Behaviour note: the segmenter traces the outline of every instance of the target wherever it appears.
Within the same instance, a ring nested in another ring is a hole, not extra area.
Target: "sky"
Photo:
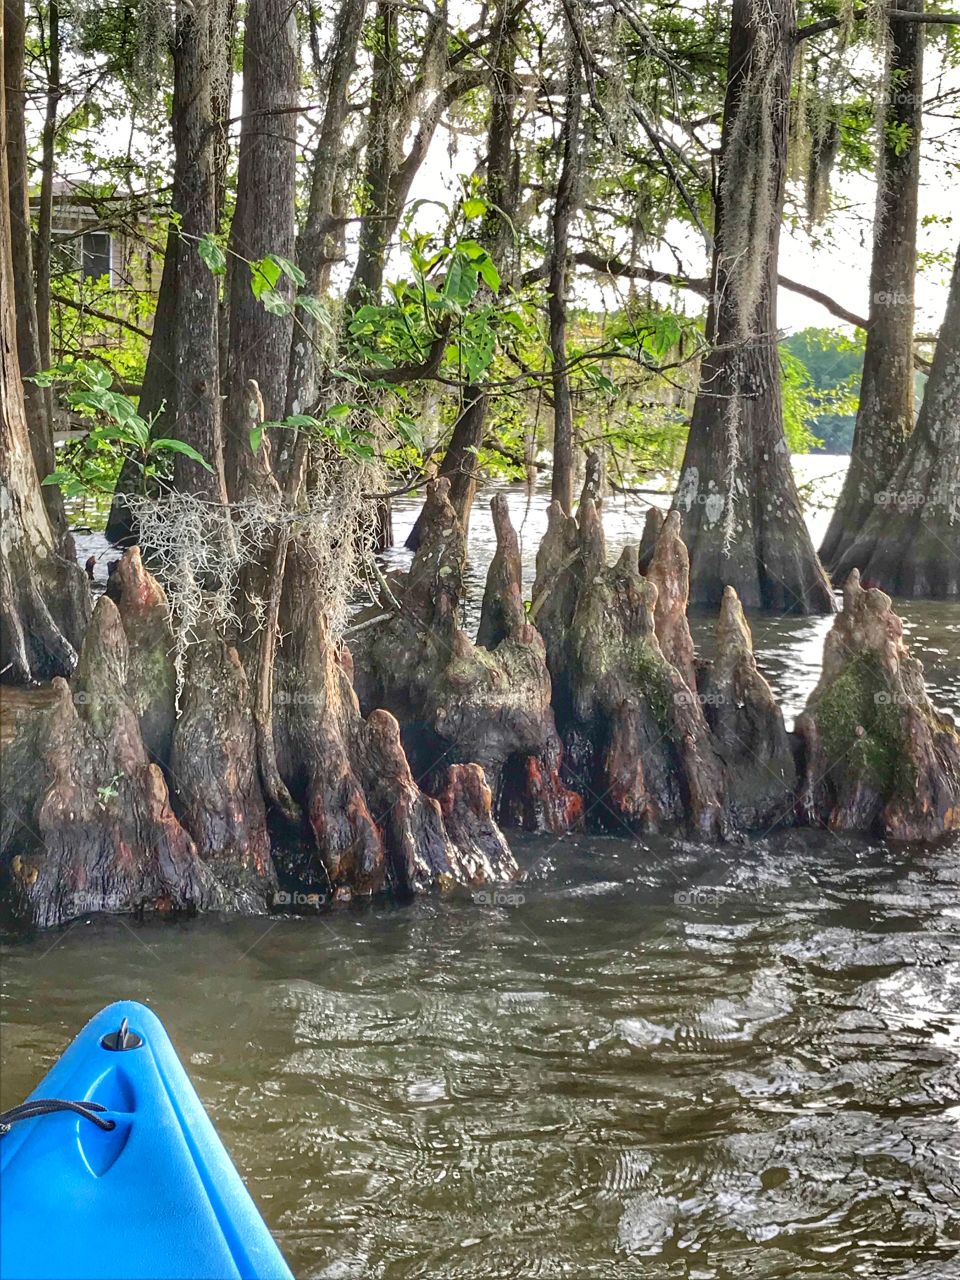
[[[823,291],[854,313],[867,316],[876,185],[871,179],[857,175],[834,175],[834,215],[817,231],[815,242],[804,229],[793,229],[786,219],[781,234],[780,274]],[[946,254],[946,265],[934,264],[918,272],[916,333],[936,333],[943,318],[953,259],[960,234],[960,117],[948,118],[946,107],[935,117],[925,115],[921,159],[919,254]],[[454,137],[440,129],[414,185],[410,199],[451,199],[459,189],[458,175],[470,172],[475,164],[476,144],[461,134]],[[787,335],[810,326],[851,329],[815,302],[782,288],[777,302],[780,327]],[[930,47],[925,60],[924,97],[960,90],[960,68],[946,68]],[[670,240],[683,251],[691,276],[709,275],[709,264],[698,236],[685,226],[670,229]],[[646,264],[669,272],[677,270],[673,254],[666,248],[641,257]],[[956,164],[947,164],[939,146],[949,138]],[[689,293],[684,300],[691,312],[702,310],[703,300]],[[432,214],[425,208],[417,225],[426,227]],[[655,290],[665,303],[673,297],[670,289]]]

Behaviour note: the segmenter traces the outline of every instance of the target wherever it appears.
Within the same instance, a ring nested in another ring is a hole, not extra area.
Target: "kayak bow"
[[[159,1019],[136,1001],[111,1004],[88,1023],[26,1102],[4,1114],[0,1140],[0,1277],[4,1280],[294,1280],[288,1268],[205,1111]]]

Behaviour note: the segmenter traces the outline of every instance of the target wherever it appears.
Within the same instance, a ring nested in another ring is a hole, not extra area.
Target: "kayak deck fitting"
[[[205,1111],[158,1017],[143,1005],[128,1000],[110,1005],[88,1023],[25,1103],[4,1114],[0,1134],[0,1279],[5,1280],[294,1280],[291,1273]]]

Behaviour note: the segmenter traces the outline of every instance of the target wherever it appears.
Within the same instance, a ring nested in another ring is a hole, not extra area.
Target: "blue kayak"
[[[0,1142],[0,1278],[7,1280],[294,1280],[290,1271],[212,1125],[159,1019],[135,1001],[110,1005],[89,1022],[26,1102],[4,1114]]]

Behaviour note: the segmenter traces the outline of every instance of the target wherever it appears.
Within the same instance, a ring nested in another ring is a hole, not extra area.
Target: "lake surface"
[[[400,908],[383,903],[311,917],[145,924],[93,919],[2,950],[2,1107],[21,1100],[88,1016],[113,998],[146,1000],[162,1017],[253,1194],[301,1280],[488,1280],[565,1277],[574,1280],[791,1280],[795,1277],[948,1280],[960,1276],[960,842],[915,849],[797,830],[726,848],[671,837],[515,839],[528,878],[503,901],[459,891]],[[827,620],[754,619],[759,660],[792,717],[816,679]],[[960,715],[960,608],[916,603],[902,608],[938,704]],[[627,500],[607,500],[606,517],[612,547],[639,532],[643,508]],[[475,574],[480,582],[490,547],[489,521],[479,505],[471,530]],[[534,551],[545,505],[537,498],[524,529],[524,548]],[[713,619],[696,619],[697,641],[707,650]],[[412,504],[396,513],[399,538],[413,517]]]

